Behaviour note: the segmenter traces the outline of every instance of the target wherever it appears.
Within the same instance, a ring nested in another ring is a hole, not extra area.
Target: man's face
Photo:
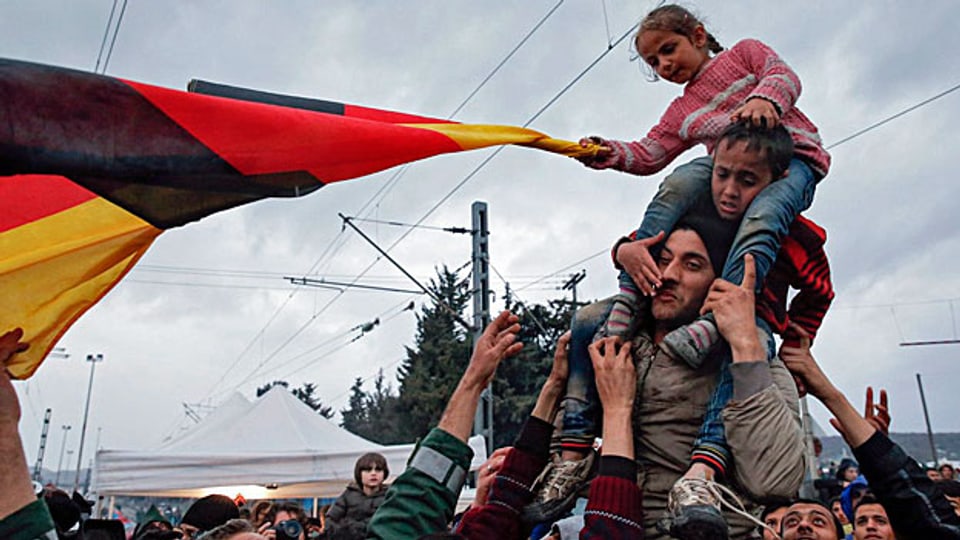
[[[846,525],[848,522],[846,515],[843,511],[841,502],[838,500],[832,502],[831,507],[832,512],[842,524]]]
[[[894,540],[895,537],[886,512],[884,508],[879,504],[864,504],[856,508],[854,519],[854,540]]]
[[[773,181],[772,171],[765,158],[765,152],[748,150],[748,143],[744,141],[731,142],[722,140],[717,146],[714,153],[714,164],[711,182],[711,191],[713,202],[721,218],[728,220],[740,220],[753,200],[760,192]]]
[[[698,315],[709,288],[715,277],[705,245],[697,233],[691,230],[681,229],[673,232],[667,240],[661,252],[657,262],[663,277],[661,286],[652,300],[651,307],[652,314],[657,324],[669,329],[677,328],[694,320]]]
[[[784,506],[777,509],[767,515],[764,520],[764,523],[775,531],[781,531],[781,521],[788,508]],[[779,537],[768,529],[763,529],[763,540],[779,540]]]
[[[934,469],[927,469],[926,473],[929,479],[935,482],[938,482],[944,479],[941,476],[940,472]]]
[[[954,469],[950,465],[945,465],[940,467],[940,471],[941,475],[944,480],[954,480]]]
[[[820,505],[809,503],[795,503],[789,507],[781,522],[783,540],[839,540],[832,515],[827,508]]]

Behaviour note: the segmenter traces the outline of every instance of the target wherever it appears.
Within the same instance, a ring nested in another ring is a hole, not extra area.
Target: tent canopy
[[[154,450],[119,450],[105,449],[97,451],[92,490],[101,495],[139,495],[197,497],[212,493],[221,493],[231,496],[241,493],[248,498],[323,497],[337,496],[353,478],[353,469],[357,458],[365,452],[378,452],[386,456],[392,476],[403,471],[414,445],[381,446],[352,434],[319,415],[283,388],[274,387],[253,404],[237,393],[184,435],[164,443]],[[485,456],[478,455],[474,462],[485,460]]]

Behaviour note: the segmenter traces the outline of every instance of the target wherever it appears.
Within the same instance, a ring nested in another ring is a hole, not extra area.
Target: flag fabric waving
[[[401,113],[309,99],[261,93],[198,82],[190,84],[196,92],[184,92],[68,69],[0,59],[0,150],[0,266],[0,287],[6,299],[0,332],[21,325],[31,348],[6,367],[15,378],[28,378],[67,328],[116,284],[128,272],[160,233],[222,210],[269,197],[303,196],[329,183],[355,178],[435,155],[506,144],[519,144],[575,157],[595,154],[596,150],[520,127],[464,124]]]

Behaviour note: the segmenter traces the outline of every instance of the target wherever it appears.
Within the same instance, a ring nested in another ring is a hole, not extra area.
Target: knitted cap
[[[720,278],[739,224],[722,219],[718,216],[704,215],[698,212],[691,212],[684,216],[674,229],[690,229],[698,234],[705,246],[716,277]]]
[[[223,524],[232,519],[239,518],[239,510],[232,500],[228,496],[214,494],[204,497],[193,503],[185,513],[181,522],[195,527],[201,531],[207,531]]]

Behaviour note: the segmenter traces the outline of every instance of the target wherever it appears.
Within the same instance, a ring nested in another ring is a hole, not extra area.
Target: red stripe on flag
[[[359,118],[182,92],[129,81],[124,81],[198,140],[244,175],[272,174],[287,172],[307,171],[323,183],[355,178],[438,154],[463,151],[460,145],[448,136],[428,129]],[[398,113],[387,117],[406,120],[408,116]],[[372,109],[365,112],[351,109],[353,113],[373,115]]]
[[[0,233],[60,212],[97,197],[97,195],[85,189],[62,176],[44,175],[19,175],[0,178],[0,217]]]
[[[380,122],[393,123],[420,124],[440,123],[445,124],[455,124],[455,122],[391,111],[374,109],[355,105],[343,104],[344,108],[343,116]]]

